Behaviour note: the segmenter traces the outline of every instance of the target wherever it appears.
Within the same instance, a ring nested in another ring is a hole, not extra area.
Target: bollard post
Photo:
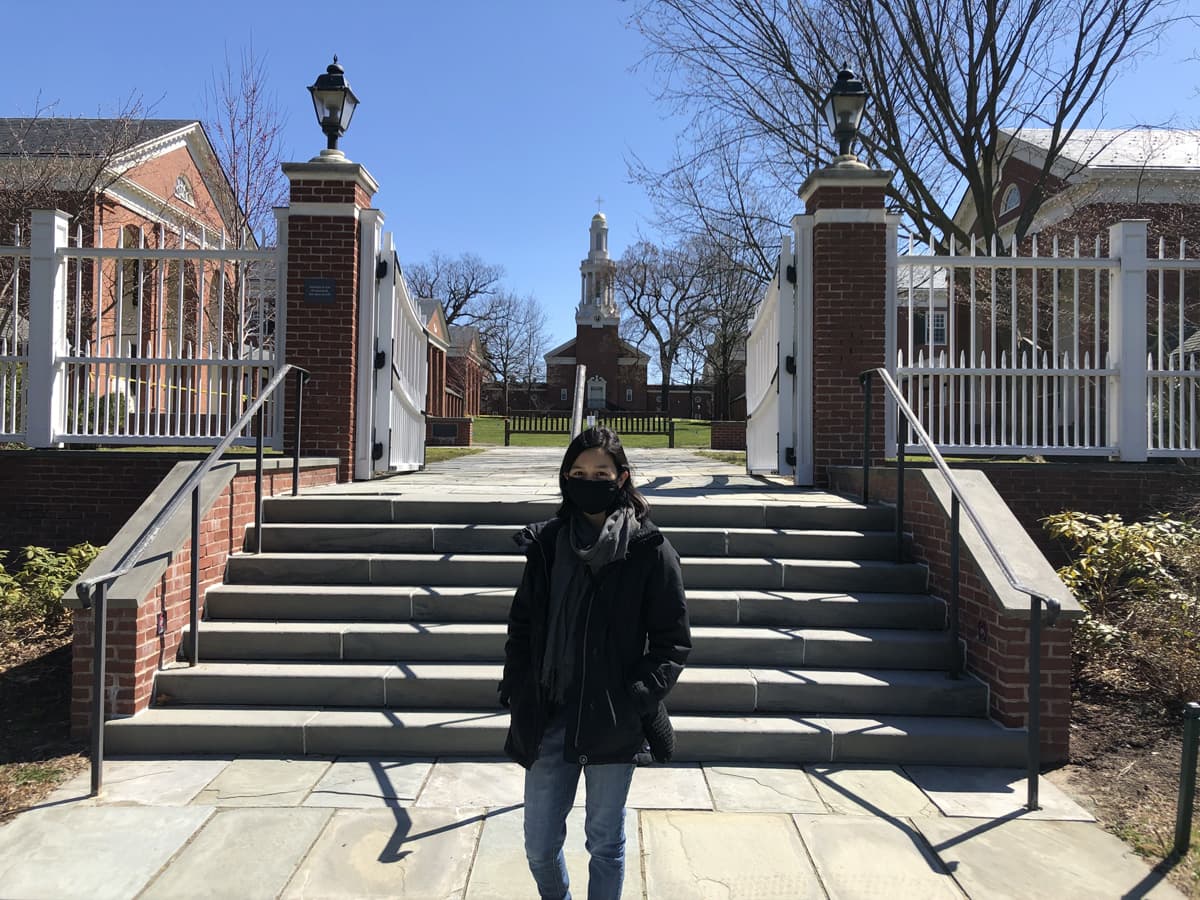
[[[1177,817],[1173,855],[1182,858],[1190,847],[1191,828],[1197,777],[1197,746],[1200,741],[1200,703],[1191,702],[1187,705],[1184,722],[1179,795],[1177,806]]]

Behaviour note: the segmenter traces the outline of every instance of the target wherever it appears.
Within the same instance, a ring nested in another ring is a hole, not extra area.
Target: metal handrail
[[[992,539],[987,528],[967,499],[941,454],[906,401],[888,371],[881,367],[860,372],[859,379],[864,394],[863,505],[869,502],[871,391],[873,376],[878,375],[896,403],[898,412],[926,450],[951,491],[950,604],[951,677],[958,677],[963,669],[959,646],[960,510],[964,511],[1012,589],[1030,596],[1030,610],[1027,769],[1027,810],[1038,810],[1038,777],[1040,770],[1040,689],[1041,607],[1046,606],[1046,626],[1053,626],[1061,610],[1061,603],[1041,590],[1025,584],[1013,570]],[[897,559],[901,556],[903,546],[905,446],[902,423],[898,422],[896,439],[897,451],[896,517]]]
[[[263,437],[265,421],[265,402],[279,387],[291,371],[296,373],[296,434],[292,470],[292,496],[299,495],[299,466],[304,386],[311,376],[307,370],[286,363],[264,387],[254,401],[203,461],[171,496],[112,570],[80,580],[75,588],[84,609],[93,609],[93,670],[91,728],[91,794],[97,797],[102,787],[105,664],[106,644],[106,592],[115,580],[132,571],[141,560],[142,556],[189,495],[191,500],[191,532],[190,629],[187,653],[190,667],[198,664],[198,580],[200,483],[253,418],[257,417],[254,549],[261,553],[262,515]]]

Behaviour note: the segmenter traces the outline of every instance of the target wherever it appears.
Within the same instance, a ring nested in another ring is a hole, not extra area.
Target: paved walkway
[[[522,770],[508,761],[274,758],[109,761],[103,801],[86,800],[86,772],[0,831],[0,895],[9,900],[101,900],[105,898],[404,898],[408,900],[512,900],[536,897],[522,854]],[[1023,815],[1024,783],[1018,771],[936,767],[687,765],[638,768],[631,791],[627,824],[626,900],[698,900],[830,898],[1063,898],[1180,897],[1122,843],[1096,826],[1087,813],[1043,778],[1041,812]],[[567,857],[577,899],[585,897],[586,859],[582,834],[582,786],[568,824]]]
[[[45,804],[0,827],[0,897],[4,900],[88,898],[404,898],[408,900],[511,900],[535,896],[522,854],[522,771],[512,763],[474,759],[212,758],[110,760],[102,799],[87,799],[87,773],[60,788]],[[1121,842],[1095,825],[1088,813],[1043,778],[1041,812],[1023,813],[1024,783],[1020,772],[959,767],[687,765],[639,768],[631,789],[625,898],[657,900],[844,898],[1064,898],[1181,897]],[[421,474],[320,490],[331,493],[430,496],[553,497],[559,452],[510,448],[436,464]],[[757,479],[683,451],[635,451],[630,455],[651,501],[682,496],[774,502],[846,502],[824,495],[791,491],[778,479]],[[581,808],[568,821],[567,855],[577,900],[587,895]]]

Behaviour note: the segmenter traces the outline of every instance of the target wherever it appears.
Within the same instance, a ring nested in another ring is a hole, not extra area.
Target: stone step
[[[486,623],[249,622],[215,621],[203,623],[200,634],[201,660],[260,660],[285,661],[306,660],[459,662],[504,660],[505,625]],[[693,648],[688,665],[743,665],[834,668],[947,669],[951,650],[945,632],[892,629],[769,628],[741,626],[737,627],[699,627],[692,629]],[[184,647],[191,629],[185,629]]]
[[[265,663],[227,662],[164,670],[158,674],[155,690],[160,705],[312,706],[414,709],[427,708],[495,709],[503,665],[480,663]],[[668,707],[675,713],[752,713],[761,712],[872,714],[886,709],[890,715],[985,716],[987,696],[984,686],[972,678],[951,679],[943,672],[883,670],[784,669],[688,666],[668,699]]]
[[[257,707],[156,707],[132,717],[105,723],[105,742],[108,753],[170,756],[183,754],[349,755],[495,757],[501,754],[508,720],[506,711],[422,710],[324,710],[316,708],[281,709]],[[741,761],[746,762],[845,762],[993,766],[1015,767],[1024,764],[1025,739],[1022,731],[1004,729],[982,718],[895,716],[699,716],[679,714],[672,717],[677,735],[677,762]]]
[[[225,582],[235,584],[427,585],[432,586],[516,586],[519,582],[525,559],[516,555],[456,554],[268,553],[236,554],[228,558]],[[682,564],[684,584],[697,589],[723,588],[764,590],[921,593],[927,589],[927,571],[923,565],[872,560],[784,560],[765,558],[725,558],[683,557]]]
[[[511,525],[479,525],[420,523],[405,524],[281,523],[264,525],[261,549],[269,553],[500,554],[521,555],[521,549],[513,539],[519,529]],[[663,531],[681,556],[712,557],[767,557],[791,559],[894,559],[897,548],[893,531],[807,530],[748,528],[664,527]]]
[[[555,500],[508,502],[492,498],[485,502],[470,500],[438,500],[379,497],[310,495],[298,497],[277,497],[264,499],[264,521],[271,523],[294,523],[389,524],[422,523],[519,526],[551,518],[559,506]],[[690,501],[651,499],[651,519],[661,527],[687,527],[817,529],[884,531],[893,528],[894,510],[890,507],[862,505],[821,494],[807,501],[805,491],[781,491],[779,502],[739,502],[735,500],[712,503],[701,497]]]
[[[451,587],[219,584],[207,589],[206,616],[210,619],[332,621],[372,621],[505,622],[513,595],[513,587]],[[925,594],[811,592],[695,589],[686,591],[692,625],[750,625],[808,627],[942,628],[946,620],[945,604]]]

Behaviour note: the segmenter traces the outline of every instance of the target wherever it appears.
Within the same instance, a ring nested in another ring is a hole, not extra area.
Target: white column
[[[273,210],[276,223],[275,270],[276,287],[274,301],[274,340],[275,346],[273,371],[277,372],[287,361],[287,264],[289,207],[277,207]],[[278,451],[283,451],[285,423],[285,404],[282,399],[295,388],[293,382],[282,387],[277,395],[278,401],[274,403],[274,439],[271,447]]]
[[[1119,268],[1109,270],[1109,367],[1117,369],[1117,375],[1108,379],[1108,442],[1116,446],[1118,460],[1138,462],[1146,460],[1148,443],[1146,281],[1147,220],[1121,221],[1109,229],[1109,257],[1120,261]]]
[[[68,215],[60,210],[38,210],[32,212],[31,235],[29,350],[27,375],[28,397],[26,442],[33,447],[60,446],[60,436],[66,431],[65,375],[63,359],[67,351],[66,328],[66,263],[57,251],[68,245]]]
[[[374,419],[373,389],[375,382],[375,369],[374,365],[378,318],[376,268],[382,236],[383,213],[372,208],[360,211],[359,225],[358,307],[355,416],[356,424],[353,468],[355,480],[370,479],[374,469],[373,448],[377,438],[375,428],[386,428],[388,422],[376,423]]]

